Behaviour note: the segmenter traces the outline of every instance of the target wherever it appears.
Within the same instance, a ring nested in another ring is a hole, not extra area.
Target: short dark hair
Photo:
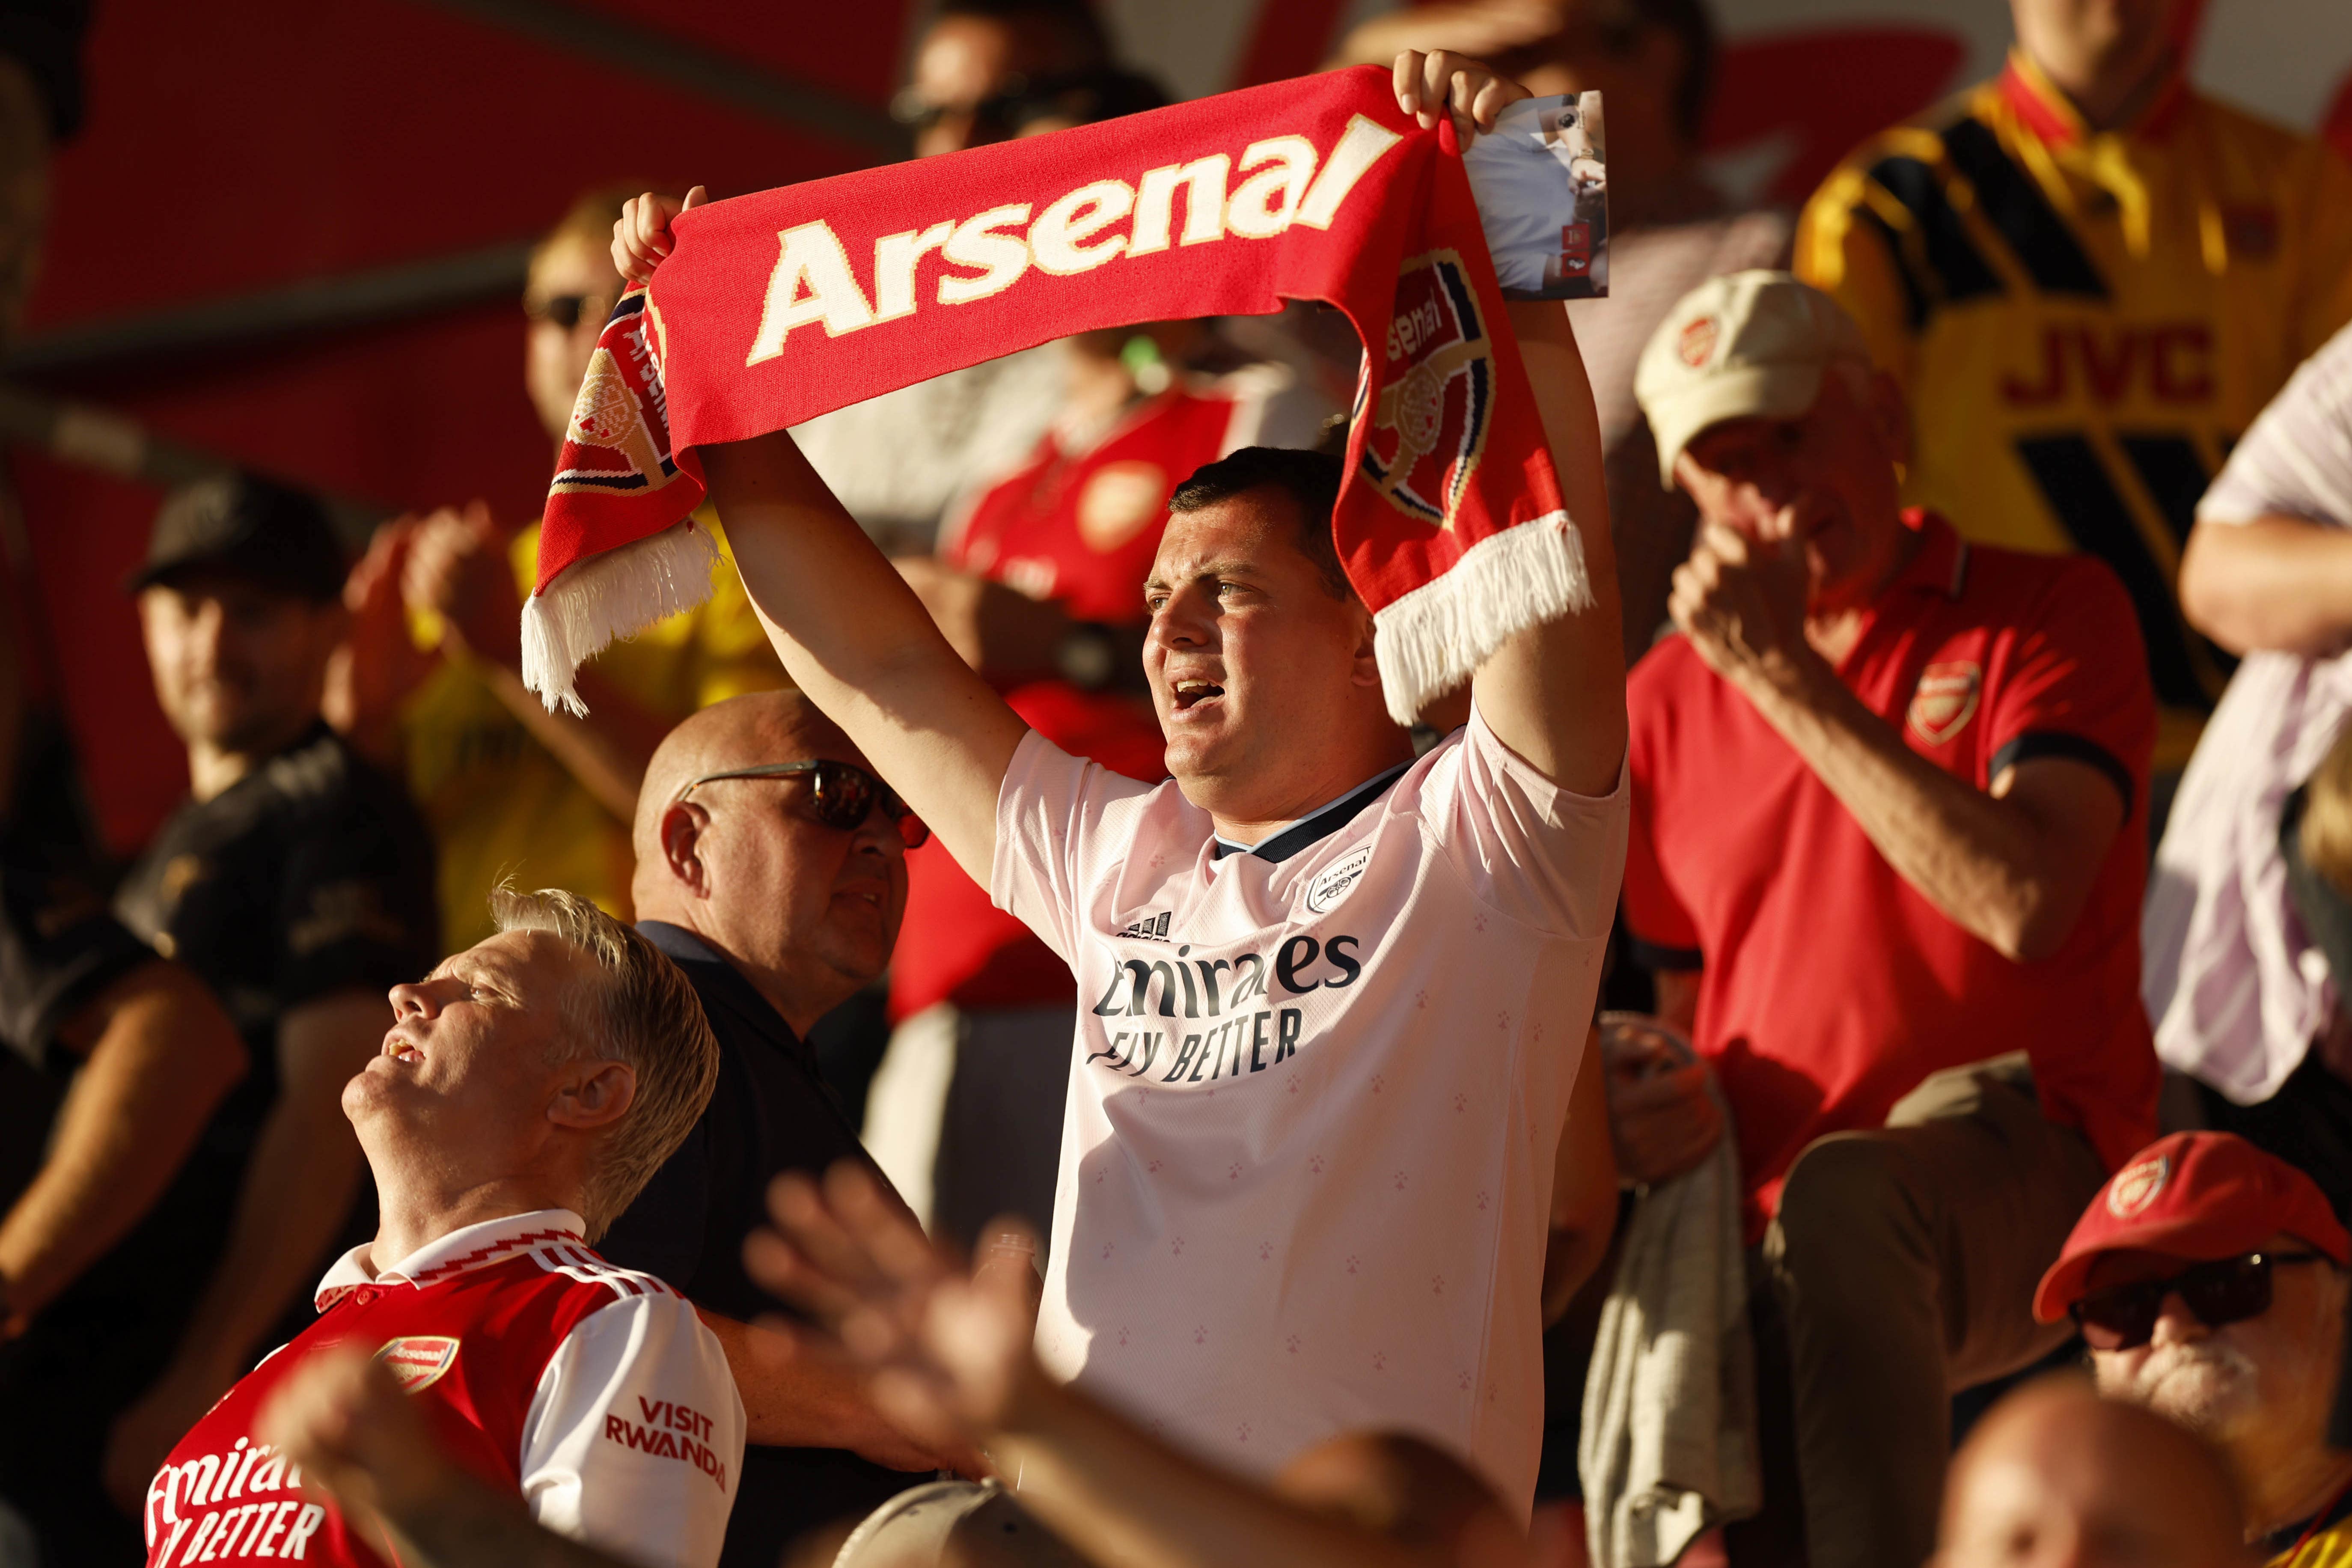
[[[1088,0],[942,0],[933,14],[933,21],[961,17],[1006,23],[1029,22],[1041,26],[1070,56],[1072,66],[1082,68],[1109,65],[1113,51],[1104,24]]]
[[[1591,39],[1610,57],[1622,59],[1633,55],[1645,33],[1659,31],[1671,36],[1682,47],[1682,72],[1671,97],[1675,129],[1687,143],[1696,145],[1710,105],[1719,52],[1717,34],[1706,0],[1589,0],[1563,23],[1562,32],[1496,54],[1489,62],[1505,76],[1523,76],[1554,60],[1572,22],[1582,22]],[[1433,46],[1445,42],[1442,34],[1428,40]]]
[[[1686,141],[1695,145],[1699,141],[1711,100],[1718,54],[1717,34],[1706,0],[1612,0],[1597,7],[1597,21],[1604,46],[1619,56],[1630,52],[1639,33],[1655,29],[1671,35],[1683,47],[1683,70],[1674,96],[1675,123]]]
[[[1175,489],[1168,504],[1171,515],[1197,511],[1257,489],[1276,489],[1289,498],[1296,511],[1295,544],[1317,569],[1326,587],[1335,598],[1354,597],[1354,590],[1339,558],[1332,534],[1332,520],[1346,468],[1343,458],[1326,452],[1249,446],[1202,467]]]

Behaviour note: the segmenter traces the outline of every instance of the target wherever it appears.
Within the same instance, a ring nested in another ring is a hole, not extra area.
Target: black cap
[[[211,568],[317,602],[339,600],[348,567],[326,510],[316,497],[252,474],[237,473],[198,481],[171,494],[156,516],[146,562],[126,584],[134,593],[191,570]]]

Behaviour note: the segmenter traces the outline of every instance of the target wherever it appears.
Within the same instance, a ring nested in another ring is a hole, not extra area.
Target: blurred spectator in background
[[[1400,48],[1451,48],[1491,64],[1539,95],[1601,91],[1605,107],[1612,291],[1606,299],[1574,301],[1568,308],[1589,372],[1601,420],[1629,659],[1639,657],[1664,627],[1669,579],[1687,552],[1696,516],[1687,497],[1654,483],[1657,454],[1633,392],[1635,363],[1656,324],[1688,290],[1713,275],[1785,264],[1793,224],[1785,212],[1737,212],[1701,171],[1698,153],[1714,83],[1718,41],[1706,0],[1472,0],[1402,8],[1358,26],[1342,45],[1336,64],[1389,64]]]
[[[2181,602],[2191,621],[2227,649],[2244,656],[2189,764],[2157,856],[2143,918],[2144,994],[2162,1060],[2196,1080],[2207,1124],[2237,1131],[2311,1173],[2342,1215],[2352,1215],[2352,1024],[2343,1005],[2352,964],[2352,922],[2326,912],[2352,890],[2352,853],[2342,853],[2315,880],[2300,842],[2352,808],[2352,765],[2331,789],[2316,780],[2352,709],[2352,328],[2308,361],[2250,429],[2201,502],[2181,568]]]
[[[1312,447],[1329,406],[1279,366],[1255,364],[1215,378],[1187,368],[1217,349],[1207,323],[1172,322],[1088,332],[1064,341],[1066,388],[1055,422],[1020,468],[960,502],[936,559],[902,559],[900,567],[958,651],[993,682],[1029,725],[1065,749],[1147,783],[1164,777],[1160,732],[1142,675],[1143,582],[1159,546],[1171,491],[1196,469],[1244,446]],[[909,856],[908,933],[892,970],[892,1013],[903,1021],[866,1118],[870,1145],[932,1231],[970,1247],[991,1216],[1013,1211],[1043,1230],[1051,1218],[1076,994],[1068,967],[933,845]]]
[[[971,487],[1015,465],[1037,445],[1062,398],[1066,374],[1062,348],[1051,342],[908,386],[821,416],[793,429],[795,442],[852,515],[889,552],[929,553],[950,504]],[[1033,130],[1041,120],[1069,125],[1152,106],[1150,84],[1117,69],[1104,25],[1088,0],[940,0],[915,47],[909,84],[894,100],[893,112],[913,130],[915,155],[929,157],[1006,140]]]
[[[89,20],[89,0],[0,0],[0,345],[13,344],[21,326],[25,305],[37,276],[47,216],[53,150],[77,133],[84,113],[80,48]]]
[[[2004,1399],[1977,1426],[1953,1462],[1945,1495],[1940,1545],[1927,1568],[2250,1568],[2254,1559],[2240,1540],[2241,1512],[2238,1492],[2219,1457],[2198,1438],[2130,1405],[2103,1399],[2077,1374],[2058,1374],[2035,1382]]]
[[[2152,816],[2158,826],[2230,665],[2182,621],[2172,586],[2196,502],[2237,437],[2298,364],[2352,315],[2352,174],[2320,142],[2271,125],[2191,91],[2180,68],[2186,0],[2011,0],[2018,42],[2002,74],[1913,124],[1889,131],[1847,160],[1808,205],[1797,238],[1797,272],[1835,296],[1861,323],[1874,358],[1907,393],[1918,437],[1905,499],[1943,510],[1969,539],[2039,552],[2085,550],[2113,565],[2133,597],[2162,715]]]
[[[877,1416],[856,1378],[793,1353],[787,1342],[752,1322],[773,1307],[743,1273],[743,1240],[761,1223],[767,1184],[785,1169],[818,1173],[840,1159],[865,1160],[854,1126],[823,1080],[806,1036],[816,1021],[878,976],[889,961],[907,893],[904,834],[919,829],[838,730],[794,690],[739,696],[688,718],[663,742],[649,766],[636,817],[637,869],[632,893],[643,936],[686,973],[719,1041],[719,1082],[698,1123],[608,1232],[599,1249],[613,1263],[660,1276],[693,1300],[725,1348],[750,1418],[742,1489],[729,1524],[725,1563],[773,1568],[787,1543],[814,1526],[864,1512],[909,1483],[902,1469],[934,1470],[941,1461]]]
[[[1703,284],[1671,312],[1643,356],[1638,386],[1668,477],[1692,493],[1703,521],[1669,606],[1682,635],[1652,649],[1629,679],[1634,812],[1623,902],[1631,953],[1656,974],[1662,1014],[1689,1033],[1728,1100],[1750,1199],[1749,1226],[1784,1322],[1808,1547],[1818,1568],[1873,1568],[1923,1560],[1931,1549],[1954,1390],[2027,1365],[2063,1338],[2032,1319],[2032,1289],[2104,1174],[2152,1133],[2158,1074],[2137,996],[2144,848],[2124,826],[2143,805],[2154,710],[2125,595],[2104,565],[1969,546],[1937,514],[1901,510],[1897,476],[1909,439],[1900,389],[1872,367],[1859,331],[1831,300],[1784,273],[1748,272]],[[1720,1127],[1702,1074],[1664,1073],[1631,1085],[1610,1075],[1626,1173],[1654,1182],[1696,1166]]]
[[[1103,72],[1112,64],[1109,40],[1095,7],[1083,0],[944,0],[930,11],[929,26],[915,47],[909,83],[893,101],[893,113],[913,131],[915,156],[925,158],[1011,139],[1023,132],[1014,115],[1023,99],[1054,90]]]
[[[2088,1206],[2036,1294],[2037,1315],[2079,1324],[2102,1392],[2150,1408],[2220,1447],[2243,1490],[2245,1533],[2281,1568],[2335,1568],[2352,1560],[2352,1455],[2328,1447],[2327,1431],[2343,1352],[2352,1241],[2316,1186],[2294,1168],[2228,1133],[2174,1133],[2138,1153]]]
[[[247,1068],[247,1049],[210,994],[184,967],[160,959],[107,911],[61,727],[27,709],[13,600],[0,603],[0,1039],[9,1057],[0,1079],[8,1171],[0,1180],[0,1517],[20,1512],[57,1562],[103,1562],[110,1540],[124,1530],[100,1489],[97,1468],[109,1418],[151,1381],[183,1322],[187,1292],[154,1289],[157,1278],[202,1278],[215,1258],[201,1244],[220,1191],[205,1175],[216,1162],[198,1142],[217,1107]]]
[[[478,503],[395,521],[380,531],[346,589],[355,616],[349,683],[336,720],[373,758],[404,774],[437,843],[444,941],[459,950],[488,934],[487,894],[505,878],[523,886],[562,886],[625,915],[632,865],[628,828],[646,763],[672,723],[700,707],[740,692],[780,687],[784,679],[729,563],[720,563],[710,601],[607,647],[581,671],[586,717],[550,711],[520,681],[520,605],[535,582],[537,528],[503,525]],[[534,251],[526,289],[525,386],[551,442],[560,442],[593,347],[621,288],[607,254],[625,191],[583,195]],[[707,512],[698,519],[726,552],[725,532]]]
[[[108,1516],[93,1485],[101,1471],[117,1504],[133,1511],[161,1455],[266,1347],[308,1321],[307,1288],[365,1209],[358,1204],[360,1153],[337,1104],[342,1085],[376,1049],[383,1029],[383,989],[427,967],[436,951],[429,839],[396,784],[356,759],[319,719],[327,662],[345,629],[342,558],[318,501],[265,480],[241,476],[205,481],[173,495],[159,512],[146,563],[133,581],[158,701],[186,746],[192,795],[163,826],[118,891],[116,914],[159,954],[183,963],[214,992],[243,1037],[251,1068],[212,1121],[175,1190],[169,1247],[129,1256],[89,1281],[94,1299],[41,1352],[55,1397],[41,1439],[63,1482],[41,1505],[57,1510],[64,1562],[135,1561],[139,1533],[127,1518]]]

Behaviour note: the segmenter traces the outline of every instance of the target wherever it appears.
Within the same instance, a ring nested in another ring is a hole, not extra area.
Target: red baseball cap
[[[2146,1147],[2114,1175],[2089,1205],[2036,1290],[2033,1312],[2039,1321],[2056,1321],[2082,1297],[2093,1265],[2103,1253],[2129,1250],[2155,1252],[2201,1263],[2257,1251],[2276,1232],[2294,1235],[2342,1267],[2352,1261],[2352,1239],[2315,1182],[2303,1172],[2231,1133],[2198,1131],[2171,1134]]]

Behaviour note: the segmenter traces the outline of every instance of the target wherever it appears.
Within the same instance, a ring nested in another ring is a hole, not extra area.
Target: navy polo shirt
[[[745,1321],[780,1306],[749,1279],[740,1257],[745,1236],[765,1220],[765,1191],[775,1175],[788,1170],[816,1175],[843,1157],[869,1162],[854,1127],[820,1076],[816,1056],[751,983],[690,931],[651,920],[636,929],[681,969],[697,993],[720,1047],[720,1070],[709,1104],[687,1139],[596,1246],[611,1263],[659,1276],[706,1310]],[[887,1469],[844,1450],[754,1447],[748,1447],[720,1568],[774,1568],[785,1547],[801,1532],[845,1516],[861,1516],[889,1497],[929,1478]]]

